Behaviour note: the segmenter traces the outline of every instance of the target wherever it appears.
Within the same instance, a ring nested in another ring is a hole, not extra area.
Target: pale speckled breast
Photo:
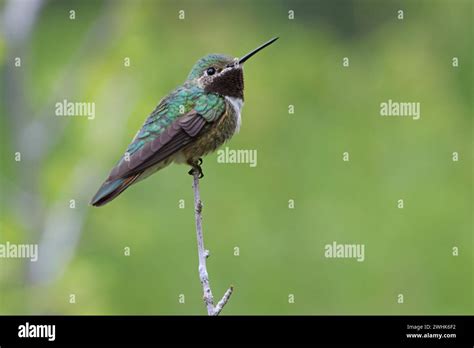
[[[195,160],[205,155],[214,151],[232,137],[238,126],[238,115],[233,106],[226,100],[226,108],[224,113],[219,120],[210,125],[208,130],[203,134],[198,137],[198,139],[183,149],[181,154],[176,157],[177,162],[186,162]]]

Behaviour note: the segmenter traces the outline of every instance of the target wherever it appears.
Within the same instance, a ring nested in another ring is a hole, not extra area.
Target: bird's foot
[[[192,169],[187,174],[194,175],[196,171],[199,175],[199,179],[203,178],[204,176],[201,166],[201,165],[203,162],[202,158],[200,158],[196,161],[191,163],[189,163],[192,167]]]

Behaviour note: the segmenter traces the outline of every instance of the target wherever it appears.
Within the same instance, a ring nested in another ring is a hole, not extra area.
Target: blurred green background
[[[472,188],[473,44],[473,1],[143,1],[0,1],[2,35],[0,39],[1,89],[1,214],[0,243],[39,243],[39,261],[0,259],[0,314],[62,313],[67,314],[205,314],[198,274],[191,182],[186,166],[171,166],[135,186],[104,208],[91,208],[88,202],[143,122],[162,97],[183,82],[195,61],[210,52],[241,56],[276,35],[281,38],[245,65],[246,96],[241,132],[227,145],[232,149],[257,149],[259,163],[255,169],[245,164],[218,164],[216,153],[204,159],[205,178],[201,181],[205,243],[212,253],[207,264],[215,297],[220,297],[231,283],[236,291],[222,314],[473,314],[473,192]],[[365,261],[324,258],[324,246],[333,242],[365,244]],[[380,104],[389,100],[421,103],[421,119],[379,116]],[[64,100],[96,103],[95,120],[79,117],[55,117],[55,104]],[[350,67],[342,67],[343,57],[349,57]],[[452,57],[459,57],[459,67],[452,67]],[[397,200],[404,199],[404,209],[397,209]],[[21,67],[14,67],[15,57],[21,57]],[[350,162],[343,162],[343,152],[349,152]],[[404,294],[404,304],[397,303],[397,295]],[[452,161],[453,152],[459,152],[459,162]],[[399,9],[404,10],[404,20],[397,19]],[[288,114],[288,105],[294,105],[295,114]],[[130,67],[124,67],[124,58],[130,57]],[[131,256],[124,256],[125,247],[130,247]],[[453,256],[453,247],[459,247],[459,256]],[[295,202],[294,210],[288,207],[290,198]],[[70,20],[70,10],[75,10],[75,20]],[[294,11],[294,20],[287,18],[290,10]],[[21,151],[21,162],[13,159]],[[186,19],[177,17],[182,9]]]

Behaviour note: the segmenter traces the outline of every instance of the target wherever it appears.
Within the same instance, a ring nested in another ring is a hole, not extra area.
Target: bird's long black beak
[[[251,57],[261,50],[268,46],[274,42],[279,38],[277,37],[275,37],[270,40],[252,51],[241,58],[239,60],[239,64],[242,64]]]

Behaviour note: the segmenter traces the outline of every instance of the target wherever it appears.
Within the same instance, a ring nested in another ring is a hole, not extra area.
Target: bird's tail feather
[[[109,202],[115,198],[119,195],[134,182],[138,178],[140,174],[138,174],[125,178],[121,178],[111,181],[106,181],[99,189],[92,199],[90,204],[94,206],[100,206],[104,205]]]

